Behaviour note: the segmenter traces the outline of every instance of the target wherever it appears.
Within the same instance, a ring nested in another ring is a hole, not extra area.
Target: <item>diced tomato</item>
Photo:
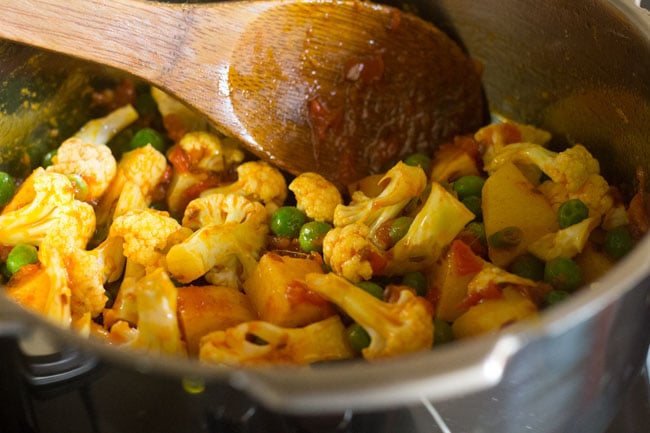
[[[483,267],[484,263],[482,259],[476,255],[468,245],[459,240],[454,240],[450,248],[450,257],[452,261],[455,272],[458,275],[465,275],[479,272]]]

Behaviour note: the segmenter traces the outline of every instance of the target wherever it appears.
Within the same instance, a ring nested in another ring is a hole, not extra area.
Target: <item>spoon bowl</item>
[[[205,115],[225,134],[238,138],[254,154],[293,174],[309,171],[320,173],[341,187],[367,174],[381,172],[397,160],[415,152],[430,153],[438,144],[479,127],[486,117],[479,68],[456,43],[430,23],[393,7],[358,1],[240,1],[203,4],[169,4],[138,0],[67,0],[14,0],[0,3],[2,22],[0,37],[115,67],[141,78],[169,92]]]

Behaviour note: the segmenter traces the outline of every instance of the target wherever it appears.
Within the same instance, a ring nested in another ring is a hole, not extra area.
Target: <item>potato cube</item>
[[[325,319],[335,313],[332,305],[319,295],[309,290],[303,280],[308,273],[324,273],[320,261],[310,258],[300,258],[277,254],[272,252],[264,255],[252,275],[244,284],[244,289],[260,319],[284,327],[299,327]]]
[[[178,310],[180,326],[186,342],[189,354],[194,355],[198,354],[200,338],[213,331],[226,329],[257,318],[247,297],[237,289],[223,286],[187,286],[178,289]]]

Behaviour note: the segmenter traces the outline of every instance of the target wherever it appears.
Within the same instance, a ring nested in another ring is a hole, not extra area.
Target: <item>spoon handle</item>
[[[244,2],[223,3],[217,5],[171,4],[139,0],[3,0],[0,4],[0,37],[115,67],[161,85],[183,86],[209,79],[217,82],[227,69],[229,57],[234,45],[249,22],[270,3]],[[188,77],[186,71],[192,69],[192,78]]]

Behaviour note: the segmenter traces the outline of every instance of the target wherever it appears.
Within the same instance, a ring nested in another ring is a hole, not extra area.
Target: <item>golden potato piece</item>
[[[213,331],[222,330],[235,326],[241,323],[256,319],[256,316],[247,297],[237,289],[223,286],[187,286],[178,289],[178,306],[179,320],[184,338],[187,344],[188,352],[192,355],[197,355],[199,350],[199,341],[205,335]]]
[[[333,306],[319,295],[309,290],[303,280],[308,273],[323,273],[322,267],[319,261],[309,258],[299,258],[280,255],[276,253],[267,253],[260,260],[253,274],[244,284],[244,289],[260,319],[282,327],[299,327],[322,320],[334,314]]]

